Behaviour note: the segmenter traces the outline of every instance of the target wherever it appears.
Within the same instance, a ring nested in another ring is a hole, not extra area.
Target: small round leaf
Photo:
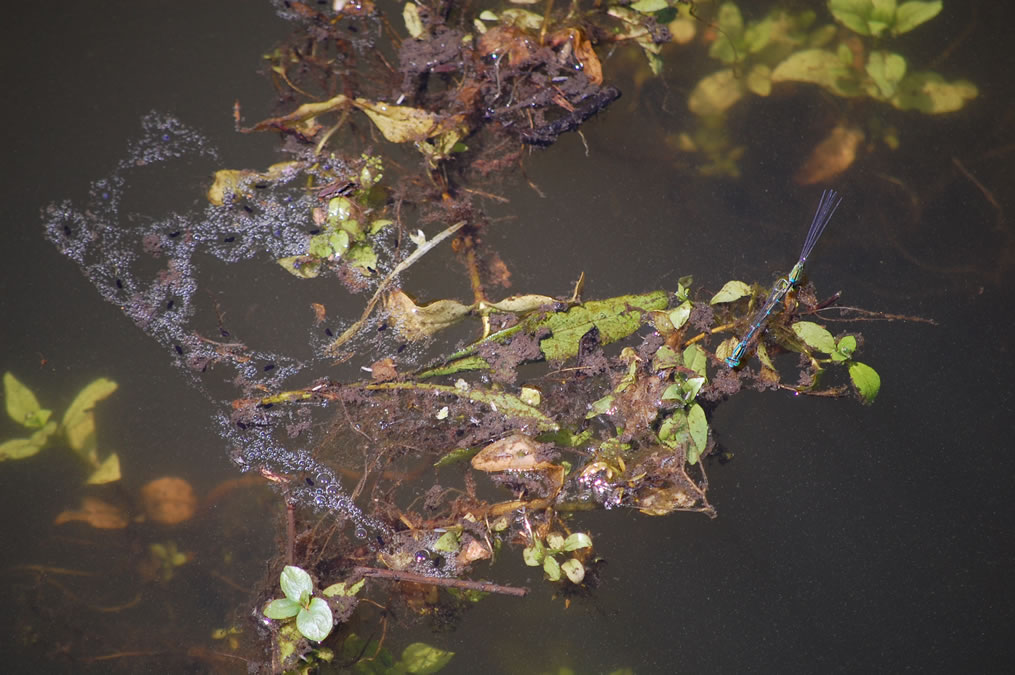
[[[309,640],[319,642],[325,639],[331,631],[333,626],[333,616],[330,607],[326,601],[321,598],[315,597],[310,602],[306,609],[301,609],[297,615],[296,622],[299,632]]]
[[[572,558],[562,563],[561,568],[572,583],[577,584],[581,583],[585,575],[585,569],[583,564],[579,560]]]
[[[304,594],[308,596],[313,592],[313,583],[308,573],[299,567],[286,565],[280,576],[280,585],[283,592],[287,598],[297,603],[301,602]]]
[[[283,598],[273,600],[266,605],[263,611],[264,615],[269,618],[278,620],[287,619],[297,615],[302,608],[297,603],[292,601],[287,598]]]

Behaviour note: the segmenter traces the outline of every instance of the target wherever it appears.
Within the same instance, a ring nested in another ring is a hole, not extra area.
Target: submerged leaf
[[[707,76],[699,81],[688,97],[688,108],[692,113],[701,117],[709,117],[722,115],[745,95],[747,87],[743,79],[737,76],[733,69],[725,69]]]
[[[849,168],[855,161],[859,145],[864,139],[864,134],[860,129],[843,124],[839,124],[816,146],[804,164],[794,175],[794,179],[798,184],[807,185],[826,182],[836,177]]]
[[[920,72],[910,74],[902,80],[895,95],[891,100],[892,105],[901,110],[916,109],[927,114],[940,114],[957,111],[963,107],[965,103],[978,95],[978,88],[973,84],[965,80],[959,80],[948,82],[939,74],[931,72]]]
[[[402,653],[401,662],[407,672],[416,675],[431,675],[438,672],[446,666],[454,656],[456,652],[443,650],[423,643],[416,642],[408,645]]]
[[[117,453],[112,453],[96,468],[86,481],[86,484],[104,484],[114,482],[120,480],[121,476],[120,463]]]
[[[922,1],[914,1],[906,2],[899,6],[896,12],[894,24],[892,28],[893,35],[899,35],[910,31],[925,22],[933,18],[942,10],[943,4],[942,0]]]
[[[0,444],[0,462],[9,459],[21,459],[33,456],[39,452],[46,444],[57,428],[56,422],[48,422],[45,426],[34,433],[29,438],[21,439],[13,439]]]
[[[356,595],[364,587],[366,579],[364,578],[350,585],[345,582],[339,582],[324,589],[321,593],[326,597],[351,597]]]
[[[821,49],[810,49],[794,53],[781,63],[773,70],[771,78],[773,82],[796,81],[817,84],[837,95],[846,97],[857,96],[862,93],[855,76],[848,65],[843,62],[836,53]]]
[[[121,529],[126,527],[128,523],[127,519],[122,510],[108,503],[93,497],[83,497],[81,510],[67,510],[60,513],[53,522],[57,525],[77,521],[84,522],[98,529]]]
[[[168,525],[174,525],[189,519],[193,516],[197,508],[197,498],[189,482],[181,478],[169,476],[154,480],[144,485],[140,492],[141,501],[147,517],[156,522]]]
[[[31,428],[39,428],[45,424],[49,416],[49,411],[42,410],[34,393],[11,373],[7,372],[3,376],[5,404],[8,415],[18,424]],[[44,416],[39,414],[45,412]]]
[[[95,426],[93,410],[95,404],[115,392],[118,386],[116,382],[105,378],[98,378],[84,387],[78,394],[64,415],[62,426],[66,434],[70,447],[78,453],[86,452],[90,437],[94,441]]]

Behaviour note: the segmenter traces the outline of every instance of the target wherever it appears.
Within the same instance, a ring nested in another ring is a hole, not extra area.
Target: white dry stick
[[[375,307],[381,295],[398,275],[414,264],[424,255],[464,225],[464,220],[450,226],[428,241],[419,245],[416,250],[394,268],[390,274],[382,280],[370,301],[368,303],[361,317],[327,347],[326,352],[330,355],[334,356],[339,348],[359,332]]]

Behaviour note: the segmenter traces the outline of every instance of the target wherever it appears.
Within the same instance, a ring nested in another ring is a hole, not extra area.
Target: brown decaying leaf
[[[311,307],[314,313],[315,319],[315,325],[319,325],[325,321],[326,315],[326,309],[324,305],[320,303],[311,303]]]
[[[603,84],[602,66],[594,50],[591,42],[578,29],[570,28],[550,36],[549,43],[556,47],[571,39],[574,55],[581,65],[584,73],[590,82],[594,85],[599,86]]]
[[[191,518],[195,513],[197,506],[197,498],[189,482],[181,478],[175,477],[164,477],[150,482],[141,488],[141,498],[144,510],[148,518],[157,522],[169,525],[177,524]]]
[[[849,168],[856,159],[858,146],[864,139],[864,134],[859,128],[839,124],[814,149],[802,167],[796,172],[794,179],[798,184],[807,185],[825,182],[837,176]]]
[[[83,497],[80,510],[65,510],[56,517],[54,524],[58,525],[70,522],[84,522],[98,529],[121,529],[126,527],[128,523],[126,516],[122,510],[108,503],[93,497]]]
[[[398,375],[393,358],[385,358],[375,362],[371,366],[371,374],[373,381],[378,382],[390,381],[396,379]]]

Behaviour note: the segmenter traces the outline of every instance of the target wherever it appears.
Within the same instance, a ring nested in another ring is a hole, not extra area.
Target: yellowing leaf
[[[692,91],[688,100],[688,109],[697,116],[705,117],[721,115],[741,99],[746,92],[747,88],[742,78],[738,78],[732,69],[724,69],[703,78]]]
[[[401,290],[396,289],[387,296],[384,304],[395,329],[403,338],[412,341],[424,339],[443,329],[456,323],[468,314],[472,308],[453,300],[439,300],[424,306],[418,306]]]
[[[114,482],[120,480],[121,475],[119,459],[117,453],[113,453],[108,456],[90,476],[87,480],[85,484],[104,484]]]
[[[9,372],[6,372],[3,376],[5,404],[8,415],[17,423],[24,426],[38,426],[31,423],[33,419],[37,416],[41,409],[37,399],[32,391]]]
[[[108,503],[93,497],[84,497],[82,501],[81,510],[65,510],[56,517],[54,524],[58,525],[70,522],[84,522],[98,529],[121,529],[127,526],[128,522],[124,513],[118,508]]]
[[[847,97],[860,95],[862,92],[850,67],[842,61],[836,53],[820,49],[810,49],[794,53],[775,68],[771,76],[772,82],[795,81],[817,84],[838,95]]]
[[[357,97],[353,103],[368,115],[387,140],[396,143],[402,143],[421,140],[433,137],[453,129],[464,121],[464,115],[441,116],[421,109],[384,103],[377,103]]]
[[[94,444],[95,424],[93,410],[95,404],[112,394],[118,388],[118,384],[106,378],[98,378],[81,390],[66,412],[61,425],[66,435],[70,448],[92,460],[90,445]]]
[[[544,469],[553,466],[542,457],[540,446],[528,437],[520,434],[514,434],[506,438],[494,442],[484,448],[472,458],[471,464],[474,469],[486,472],[497,472],[510,470],[521,471],[528,471]]]

